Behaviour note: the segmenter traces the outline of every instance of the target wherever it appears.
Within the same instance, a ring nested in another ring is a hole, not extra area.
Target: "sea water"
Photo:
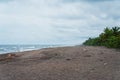
[[[47,48],[56,47],[60,47],[62,45],[0,45],[0,54],[4,54],[2,53],[6,54],[5,53],[17,52],[28,51],[33,50],[37,50],[43,48]]]

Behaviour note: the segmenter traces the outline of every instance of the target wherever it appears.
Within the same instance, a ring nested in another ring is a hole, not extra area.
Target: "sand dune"
[[[81,46],[77,46],[73,47],[69,47],[51,48],[43,49],[39,50],[29,51],[18,53],[13,53],[0,55],[0,80],[120,80],[120,51],[118,50],[112,49],[108,49],[104,47],[99,47]]]

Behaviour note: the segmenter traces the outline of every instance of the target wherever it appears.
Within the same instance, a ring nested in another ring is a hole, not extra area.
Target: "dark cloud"
[[[66,16],[68,15],[64,16],[60,16],[52,17],[50,18],[58,19],[71,20],[76,20],[85,19],[85,17],[81,16],[75,16],[77,15],[71,16]]]
[[[63,2],[69,2],[67,3],[72,2],[103,2],[112,1],[116,1],[114,0],[63,0]]]
[[[0,0],[1,3],[5,3],[13,1],[14,0]]]
[[[115,1],[113,0],[81,0],[82,1],[93,2],[104,2],[111,1]],[[79,0],[79,1],[80,1],[80,0]]]

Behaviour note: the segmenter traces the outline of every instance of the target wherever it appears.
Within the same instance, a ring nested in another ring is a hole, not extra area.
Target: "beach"
[[[103,47],[84,46],[74,46],[72,47],[64,47],[48,48],[44,48],[44,49],[28,51],[20,52],[13,53],[3,54],[0,55],[0,80],[120,80],[120,50],[114,49],[110,49]]]

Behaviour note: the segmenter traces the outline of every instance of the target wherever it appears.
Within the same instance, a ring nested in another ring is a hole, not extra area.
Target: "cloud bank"
[[[116,0],[0,0],[0,44],[54,44],[58,43],[63,44],[80,44],[85,40],[90,37],[95,37],[99,35],[103,30],[106,26],[111,27],[115,26],[119,26],[120,18],[120,10],[119,12],[120,4],[119,6],[120,1]]]

